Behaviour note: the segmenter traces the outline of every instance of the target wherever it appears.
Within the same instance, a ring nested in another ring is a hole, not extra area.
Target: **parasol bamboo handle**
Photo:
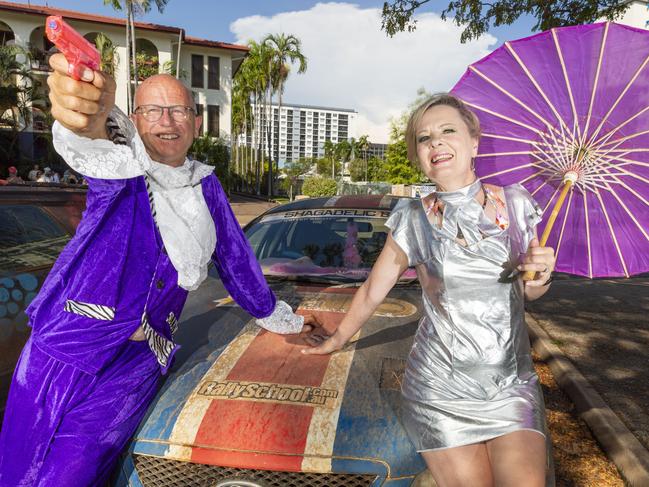
[[[565,200],[566,197],[569,191],[572,187],[577,178],[577,174],[571,171],[564,175],[562,191],[553,208],[539,243],[540,246],[545,246],[549,237],[551,231]],[[523,275],[523,280],[525,281],[534,280],[536,275],[536,271],[526,271]]]

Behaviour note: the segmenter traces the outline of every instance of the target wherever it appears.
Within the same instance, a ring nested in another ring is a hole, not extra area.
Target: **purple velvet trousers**
[[[73,366],[55,359],[42,351],[30,339],[25,346],[14,373],[0,436],[0,487],[36,486],[40,487],[85,486],[103,485],[114,468],[120,453],[136,429],[156,393],[160,373],[158,365],[146,342],[127,341],[115,360],[98,375],[88,374]]]

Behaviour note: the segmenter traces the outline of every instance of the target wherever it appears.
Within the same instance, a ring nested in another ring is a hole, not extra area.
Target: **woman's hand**
[[[530,271],[535,273],[535,279],[525,281],[525,287],[541,287],[545,285],[553,272],[556,261],[554,251],[551,247],[540,247],[538,238],[535,237],[530,243],[528,250],[524,256],[521,263],[517,268],[519,271],[524,272]]]
[[[303,349],[302,354],[310,354],[321,355],[328,354],[341,349],[344,345],[346,343],[337,332],[332,335],[330,335],[321,327],[310,330],[304,337],[304,340],[313,348]]]

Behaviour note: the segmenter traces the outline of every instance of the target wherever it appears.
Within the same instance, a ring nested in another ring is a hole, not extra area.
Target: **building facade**
[[[355,126],[357,111],[350,109],[346,109],[308,105],[282,104],[280,113],[278,104],[273,104],[257,117],[255,131],[240,139],[240,143],[252,144],[254,148],[263,141],[268,144],[266,137],[262,137],[264,129],[268,134],[267,113],[272,112],[271,144],[273,159],[279,148],[279,164],[289,163],[302,158],[320,158],[325,156],[325,142],[330,141],[335,144],[343,140],[348,140],[356,135]],[[253,111],[257,109],[253,103]]]
[[[136,48],[139,53],[145,53],[154,72],[168,72],[178,66],[178,75],[194,93],[198,110],[204,117],[203,133],[229,140],[231,125],[231,101],[232,79],[248,51],[248,47],[187,36],[182,28],[139,22],[135,23]],[[100,32],[112,41],[118,61],[115,78],[117,84],[116,103],[124,112],[128,111],[127,80],[128,73],[126,65],[128,59],[125,41],[125,19],[87,14],[80,12],[9,2],[0,0],[0,45],[13,43],[30,50],[30,71],[45,92],[47,86],[45,81],[49,72],[47,57],[54,49],[44,33],[45,18],[49,15],[62,15],[67,22],[92,43]],[[48,97],[44,91],[33,104],[35,113],[33,127],[27,127],[36,131],[50,129],[40,121],[39,112],[47,112]]]
[[[622,17],[616,20],[616,22],[638,28],[645,29],[649,28],[649,2],[642,0],[633,0],[626,2],[630,5]]]
[[[370,143],[369,148],[367,154],[368,158],[375,157],[382,160],[385,160],[386,151],[387,151],[388,144],[378,143]]]

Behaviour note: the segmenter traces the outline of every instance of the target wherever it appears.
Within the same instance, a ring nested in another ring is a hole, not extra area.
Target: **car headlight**
[[[426,469],[416,476],[410,487],[437,487],[437,485],[432,476],[432,475],[428,469]]]

